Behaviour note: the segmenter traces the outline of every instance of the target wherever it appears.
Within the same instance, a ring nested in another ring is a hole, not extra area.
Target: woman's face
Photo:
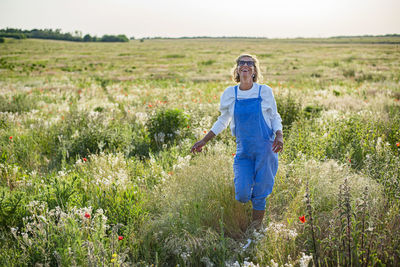
[[[255,75],[256,74],[254,64],[254,60],[250,57],[242,57],[239,61],[237,68],[240,78],[241,81],[246,80],[250,78],[252,81],[253,75]]]

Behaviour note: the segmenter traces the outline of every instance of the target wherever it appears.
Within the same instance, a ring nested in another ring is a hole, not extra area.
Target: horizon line
[[[317,36],[307,36],[285,37],[278,37],[256,36],[242,36],[238,35],[226,36],[223,35],[219,36],[209,36],[205,35],[189,36],[169,37],[165,36],[154,36],[138,37],[132,36],[128,37],[125,33],[120,35],[125,35],[129,39],[133,38],[138,40],[143,39],[186,39],[217,38],[226,39],[231,38],[235,38],[258,39],[318,39],[341,38],[357,38],[364,37],[362,38],[369,37],[400,37],[400,33],[387,33],[385,34],[369,34],[347,35],[334,35],[325,37]],[[72,32],[63,32],[63,30],[59,28],[54,29],[50,28],[45,28],[41,29],[41,28],[26,29],[10,27],[0,29],[0,32],[4,30],[11,29],[15,29],[23,31],[42,30],[60,31],[60,33],[69,33],[73,36],[78,36],[74,33],[80,33],[83,37],[84,35],[82,31],[76,30]],[[93,35],[89,33],[85,33],[94,37],[98,35]],[[102,35],[118,35],[120,34],[108,34]]]

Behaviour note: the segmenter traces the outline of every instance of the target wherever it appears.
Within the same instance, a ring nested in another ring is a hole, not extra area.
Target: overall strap
[[[259,92],[258,97],[259,99],[261,95],[261,91],[262,85],[259,86]]]
[[[236,85],[235,88],[235,100],[237,100],[237,91],[238,85]]]

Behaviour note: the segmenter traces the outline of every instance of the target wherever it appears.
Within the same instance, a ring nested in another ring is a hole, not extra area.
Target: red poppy
[[[84,157],[83,160],[85,163],[87,160],[87,158]]]
[[[235,156],[236,154],[237,153],[232,153],[232,156]]]
[[[122,236],[118,236],[118,240],[123,240],[124,237]]]
[[[304,214],[303,216],[300,216],[299,219],[302,223],[305,223],[306,221]]]
[[[84,216],[84,217],[89,219],[91,216],[90,214],[86,212]]]
[[[10,136],[9,139],[12,140],[13,138],[14,137]]]
[[[350,164],[351,163],[351,159],[349,159]]]
[[[208,132],[204,130],[203,132],[206,133]]]
[[[153,106],[150,104],[148,104],[148,107],[151,108]]]
[[[188,128],[191,126],[187,125],[187,129]]]
[[[396,146],[399,147],[400,147],[400,142],[396,143]]]

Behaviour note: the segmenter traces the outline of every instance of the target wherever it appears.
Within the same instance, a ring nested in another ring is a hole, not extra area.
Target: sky
[[[64,32],[72,32],[79,31],[86,34],[101,36],[105,34],[124,34],[128,37],[140,38],[144,37],[225,36],[264,37],[271,38],[326,37],[346,35],[376,35],[400,33],[400,0],[246,0],[140,0],[0,0],[0,29],[6,28],[33,29],[60,29]]]

